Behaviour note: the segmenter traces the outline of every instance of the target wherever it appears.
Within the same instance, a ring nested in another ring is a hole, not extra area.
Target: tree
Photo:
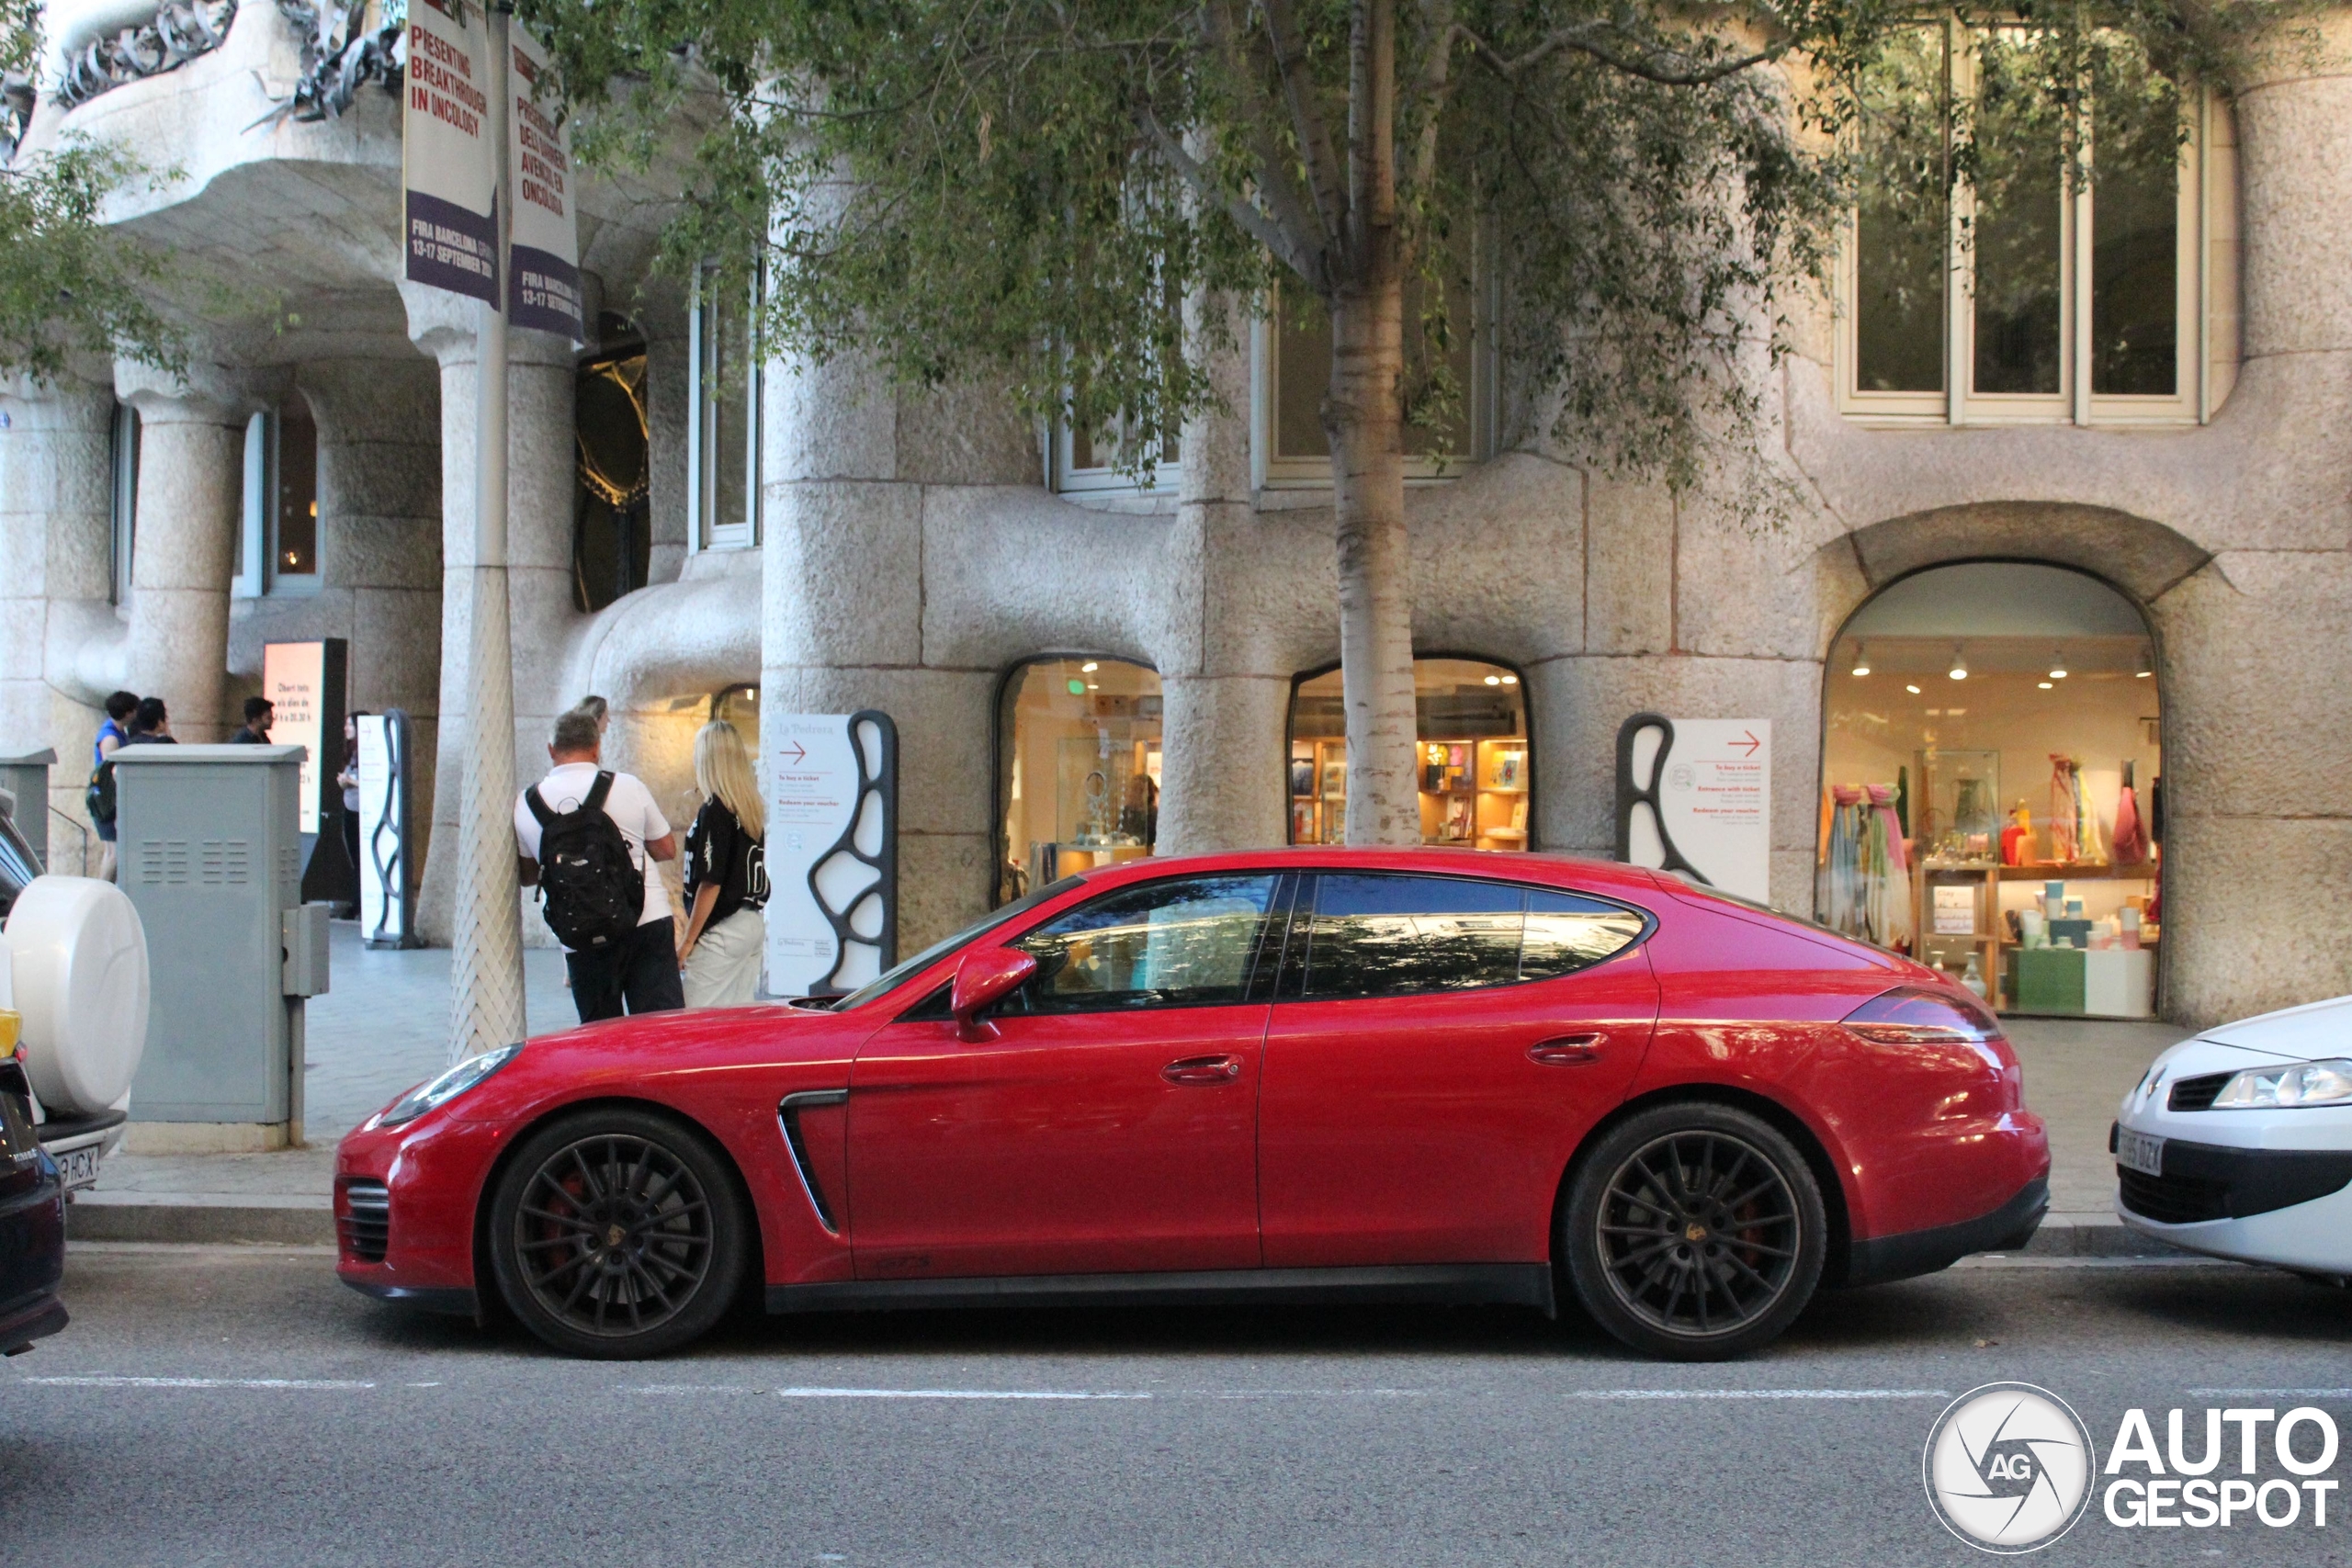
[[[1408,427],[1440,425],[1462,394],[1444,367],[1467,302],[1448,298],[1440,254],[1476,225],[1507,293],[1501,343],[1521,426],[1590,458],[1686,486],[1753,454],[1763,416],[1755,361],[1778,351],[1783,298],[1819,277],[1849,190],[1858,86],[1887,37],[1919,12],[1882,0],[1743,0],[1699,8],[1657,0],[523,0],[521,14],[549,34],[590,159],[645,157],[683,98],[714,95],[725,111],[697,151],[695,198],[668,238],[673,264],[718,255],[739,280],[765,256],[769,345],[819,358],[859,348],[904,383],[1001,376],[1031,412],[1118,434],[1137,468],[1209,398],[1201,356],[1227,341],[1187,342],[1170,301],[1200,289],[1262,302],[1279,287],[1329,316],[1333,357],[1325,403],[1337,527],[1351,843],[1419,840],[1404,451]],[[2199,4],[2194,29],[2173,0],[2098,0],[2027,17],[2050,102],[2069,103],[2102,39],[2120,37],[2180,84],[2216,77],[2275,6],[2254,0]],[[1928,180],[1939,193],[1973,165],[1939,157]]]
[[[0,137],[0,374],[20,373],[43,382],[62,373],[74,354],[128,357],[174,368],[185,358],[179,332],[160,313],[141,288],[159,276],[164,262],[161,254],[107,231],[101,216],[106,198],[141,175],[139,162],[118,148],[74,141],[48,152],[22,153],[9,133]],[[12,102],[0,105],[0,127],[29,110],[29,78],[40,52],[39,0],[0,0],[0,77]]]

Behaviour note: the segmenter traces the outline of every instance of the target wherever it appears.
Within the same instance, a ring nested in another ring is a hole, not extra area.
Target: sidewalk
[[[105,1162],[97,1186],[77,1196],[69,1222],[76,1238],[103,1240],[332,1243],[332,1149],[343,1134],[446,1065],[450,954],[445,950],[368,952],[350,922],[333,926],[332,990],[308,1006],[306,1149],[266,1154],[157,1156],[118,1155]],[[2065,1020],[2009,1020],[2009,1034],[2024,1065],[2028,1104],[2049,1122],[2053,1156],[2052,1213],[2030,1250],[2036,1254],[2122,1255],[2154,1249],[2120,1225],[2111,1210],[2116,1180],[2106,1140],[2116,1105],[2153,1057],[2184,1032],[2169,1025]],[[559,953],[527,949],[525,955],[529,1027],[542,1032],[570,1024],[574,1016]]]

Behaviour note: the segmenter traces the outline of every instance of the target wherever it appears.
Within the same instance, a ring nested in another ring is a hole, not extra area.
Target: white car
[[[2352,1274],[2352,998],[2344,997],[2217,1027],[2165,1050],[2124,1100],[2110,1140],[2120,1180],[2117,1213],[2132,1229],[2181,1248],[2233,1259],[2274,1265],[2342,1282]]]

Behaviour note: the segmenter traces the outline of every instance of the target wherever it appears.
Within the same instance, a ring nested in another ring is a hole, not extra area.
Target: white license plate
[[[95,1145],[51,1155],[59,1168],[63,1186],[69,1190],[89,1186],[95,1183],[99,1170],[99,1150]]]
[[[2117,1162],[2127,1168],[2152,1177],[2161,1177],[2163,1155],[2165,1141],[2163,1137],[2118,1129]]]

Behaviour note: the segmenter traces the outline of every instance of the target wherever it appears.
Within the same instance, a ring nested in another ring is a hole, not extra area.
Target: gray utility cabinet
[[[304,998],[327,990],[327,906],[301,904],[298,794],[304,748],[295,745],[127,746],[116,751],[119,879],[142,921],[150,955],[152,1009],[146,1052],[132,1086],[131,1115],[138,1122],[246,1123],[283,1129],[287,1143],[300,1142]]]

